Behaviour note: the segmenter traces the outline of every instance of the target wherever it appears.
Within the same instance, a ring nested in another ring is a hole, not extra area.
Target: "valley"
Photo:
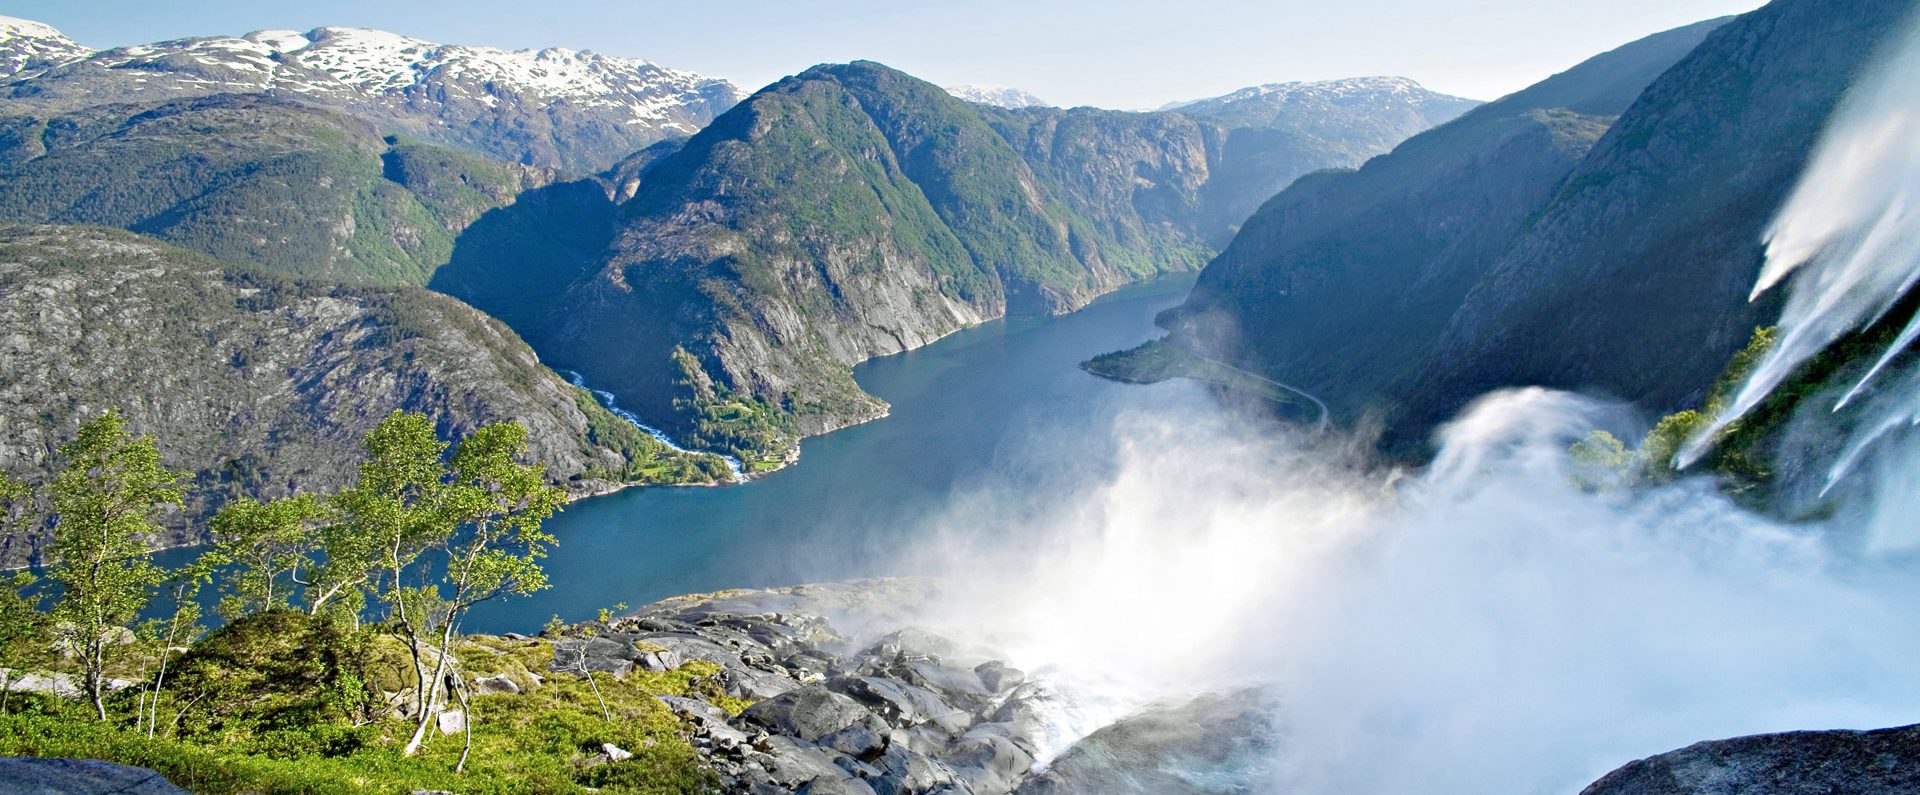
[[[1179,20],[1146,9],[977,7],[808,10],[786,7],[539,9],[482,0],[472,10],[334,7],[342,22],[227,12],[122,8],[123,20],[41,4],[49,23],[0,16],[0,792],[181,794],[1222,795],[1451,792],[1688,795],[1910,792],[1920,780],[1920,552],[1911,520],[1920,468],[1920,90],[1920,0],[1708,1],[1698,11],[1397,8],[1393,24],[1356,24],[1351,7],[1271,9],[1207,0]],[[1500,86],[1483,102],[1429,86]]]

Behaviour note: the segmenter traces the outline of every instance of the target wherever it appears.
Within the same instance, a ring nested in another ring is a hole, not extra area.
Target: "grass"
[[[312,704],[339,693],[341,681],[377,693],[404,683],[405,653],[396,638],[369,630],[350,633],[294,612],[278,611],[232,624],[195,646],[213,648],[196,662],[198,674],[180,678],[189,689],[210,687],[226,705],[215,710],[199,700],[180,711],[188,692],[169,690],[159,709],[164,727],[178,711],[183,719],[149,739],[133,727],[137,696],[125,691],[112,701],[110,721],[95,721],[87,704],[16,693],[11,714],[0,716],[0,755],[88,758],[152,768],[183,788],[204,795],[389,792],[440,789],[472,795],[600,792],[657,794],[710,792],[718,782],[686,738],[686,729],[656,696],[695,696],[735,713],[748,703],[725,696],[717,682],[720,666],[694,661],[671,671],[596,676],[591,686],[582,676],[545,672],[553,652],[550,640],[469,636],[454,651],[469,680],[502,674],[523,688],[521,693],[472,696],[473,749],[465,770],[456,772],[463,736],[431,734],[425,752],[409,759],[398,752],[413,728],[411,720],[387,714],[376,698],[369,718],[354,721]],[[607,763],[600,748],[606,742],[631,752],[632,759]],[[324,666],[303,665],[310,645],[331,662]],[[316,667],[356,676],[314,679]],[[247,691],[236,695],[218,690],[228,685]]]

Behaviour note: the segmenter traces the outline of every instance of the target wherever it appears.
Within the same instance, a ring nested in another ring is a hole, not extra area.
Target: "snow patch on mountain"
[[[1385,101],[1419,101],[1439,97],[1459,99],[1431,91],[1412,79],[1392,76],[1376,76],[1317,81],[1296,81],[1272,83],[1248,87],[1215,97],[1171,103],[1160,109],[1190,111],[1211,109],[1258,100],[1270,103],[1306,102],[1313,101],[1339,104],[1374,103]]]
[[[0,92],[70,106],[239,92],[279,93],[370,116],[386,126],[397,126],[431,136],[433,128],[483,130],[492,125],[545,135],[548,128],[584,131],[602,139],[588,159],[611,158],[668,134],[690,134],[745,96],[729,81],[663,67],[650,61],[558,48],[512,51],[490,47],[441,44],[385,31],[348,27],[323,27],[304,32],[276,29],[235,36],[196,37],[92,51],[38,22],[0,18]],[[533,154],[535,161],[561,156]]]
[[[1003,86],[970,84],[946,87],[946,91],[956,97],[971,102],[993,105],[1006,108],[1052,107],[1052,104],[1029,92],[1018,88]]]
[[[10,80],[30,74],[35,74],[53,66],[87,57],[94,51],[69,38],[53,27],[29,20],[0,16],[0,80]]]

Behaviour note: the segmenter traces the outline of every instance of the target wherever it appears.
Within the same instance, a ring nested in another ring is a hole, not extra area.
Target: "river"
[[[1201,387],[1182,381],[1142,387],[1108,382],[1078,370],[1077,363],[1102,352],[1130,347],[1159,334],[1152,317],[1183,299],[1194,278],[1178,274],[1122,289],[1073,314],[1058,317],[1002,319],[961,331],[923,348],[866,362],[854,369],[858,383],[893,406],[886,418],[804,441],[799,464],[742,486],[633,489],[573,504],[547,524],[560,541],[544,564],[554,586],[534,596],[497,601],[476,608],[465,626],[480,632],[533,631],[554,615],[576,622],[618,603],[637,605],[678,594],[901,573],[893,553],[922,529],[930,517],[947,514],[956,498],[990,486],[999,500],[1044,500],[1056,472],[1104,466],[1097,446],[1117,413],[1133,407],[1205,400]]]

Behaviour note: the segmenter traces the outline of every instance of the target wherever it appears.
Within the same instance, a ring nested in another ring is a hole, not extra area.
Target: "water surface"
[[[1201,397],[1200,388],[1186,382],[1134,387],[1098,379],[1079,370],[1076,363],[1103,352],[1132,346],[1159,334],[1151,322],[1156,313],[1179,302],[1193,282],[1190,275],[1164,278],[1119,291],[1070,316],[995,320],[951,335],[924,348],[867,362],[853,371],[862,387],[893,405],[889,417],[803,442],[800,463],[749,484],[729,488],[636,488],[574,504],[548,524],[560,542],[544,563],[554,587],[535,596],[499,601],[477,607],[466,624],[473,632],[533,631],[553,615],[580,621],[615,603],[637,605],[678,594],[901,573],[895,551],[914,541],[934,517],[950,517],[958,498],[991,487],[999,500],[1044,502],[1055,474],[1104,464],[1083,442],[1105,438],[1116,413],[1144,403],[1183,402]]]

